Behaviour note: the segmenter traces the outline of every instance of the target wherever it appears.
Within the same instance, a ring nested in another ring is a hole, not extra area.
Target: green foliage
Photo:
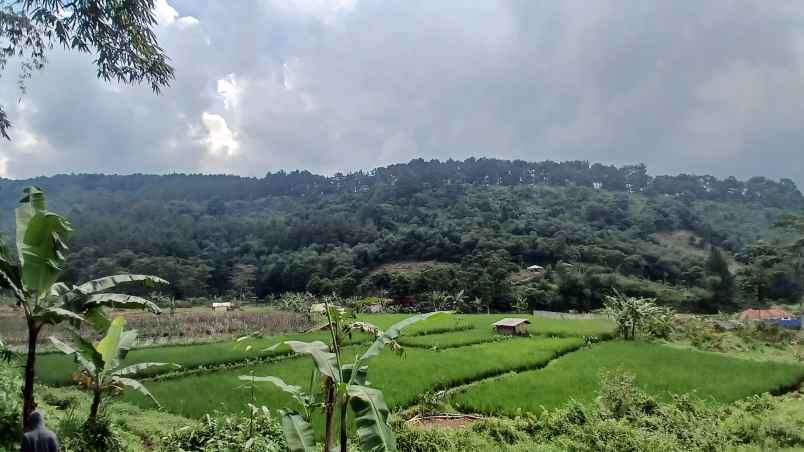
[[[166,452],[200,451],[205,452],[284,452],[289,450],[285,441],[280,424],[266,409],[256,409],[248,416],[241,415],[235,416],[205,415],[198,426],[181,428],[164,438],[161,447]]]
[[[580,337],[556,338],[534,337],[530,338],[515,338],[504,342],[479,344],[443,351],[435,351],[418,348],[406,348],[402,358],[385,352],[373,358],[368,379],[373,387],[382,388],[386,402],[392,409],[409,406],[416,402],[419,395],[428,391],[439,390],[510,372],[539,368],[558,356],[583,346],[584,340]],[[160,400],[167,411],[198,419],[211,409],[220,409],[230,413],[239,411],[241,407],[252,401],[250,391],[230,391],[231,381],[244,374],[244,369],[222,369],[211,372],[190,374],[177,378],[160,380],[149,383],[149,389]],[[301,385],[306,389],[310,380],[310,366],[307,360],[290,359],[255,365],[249,368],[256,375],[270,375],[279,377],[285,382]],[[279,391],[272,385],[258,385],[253,393],[256,400],[274,410],[298,405],[292,396]],[[342,354],[349,357],[358,356],[366,346],[351,346],[342,348]],[[128,393],[124,398],[147,407],[147,401]],[[208,388],[203,398],[197,397],[199,387]],[[314,423],[320,433],[321,423]]]
[[[464,289],[465,302],[458,309],[465,312],[512,309],[516,293],[527,297],[528,309],[579,310],[598,309],[613,286],[629,296],[656,297],[658,303],[707,313],[729,308],[714,274],[705,271],[707,245],[715,245],[727,259],[761,237],[770,240],[785,234],[768,228],[784,211],[802,206],[796,187],[768,181],[717,181],[710,178],[663,177],[658,188],[647,175],[638,177],[641,189],[627,189],[619,181],[595,191],[589,181],[608,173],[606,180],[631,180],[633,171],[571,162],[520,163],[471,158],[463,162],[416,162],[330,178],[304,172],[271,174],[252,179],[223,176],[64,176],[39,180],[64,205],[93,207],[76,209],[71,220],[82,227],[71,243],[78,252],[70,254],[65,279],[69,284],[116,272],[154,274],[177,283],[168,290],[177,298],[225,296],[251,286],[251,271],[244,273],[237,269],[256,267],[252,286],[258,299],[272,299],[286,292],[352,296],[386,294],[399,301],[430,304],[429,293],[455,294]],[[781,266],[770,298],[792,298],[796,292],[788,266]],[[680,232],[695,238],[695,246],[681,249],[664,244],[655,234]],[[510,276],[533,262],[547,267],[545,276],[524,282],[510,280]],[[0,205],[12,205],[6,194],[20,189],[21,181],[1,181]],[[562,262],[585,266],[584,272],[565,272],[557,265]],[[399,272],[388,267],[400,261],[419,263]],[[248,276],[241,282],[233,273]]]
[[[22,405],[20,396],[22,387],[22,379],[19,370],[13,363],[0,361],[0,451],[4,447],[11,448],[11,446],[19,440],[20,430],[19,414],[22,409]]]
[[[75,332],[72,333],[72,345],[67,344],[51,335],[50,339],[54,346],[66,355],[74,357],[75,361],[82,367],[79,382],[87,389],[93,393],[94,397],[89,416],[89,423],[96,422],[103,394],[107,392],[120,391],[126,388],[138,391],[149,398],[158,406],[158,402],[143,385],[130,377],[141,373],[146,369],[156,367],[180,367],[174,364],[150,362],[139,363],[124,367],[121,363],[136,339],[136,331],[124,331],[126,321],[124,317],[118,316],[111,322],[106,333],[96,344],[85,339]]]
[[[350,421],[348,413],[349,407],[353,415],[353,421],[357,428],[360,450],[375,452],[396,450],[396,443],[387,422],[389,412],[382,391],[368,386],[366,379],[368,361],[378,356],[386,346],[402,350],[396,341],[403,329],[427,319],[445,313],[437,312],[409,317],[394,324],[384,331],[365,322],[348,322],[355,317],[349,310],[325,303],[321,306],[326,314],[326,322],[321,326],[331,332],[331,343],[327,345],[319,341],[313,342],[290,341],[286,343],[295,353],[311,355],[315,366],[311,379],[309,394],[303,392],[300,387],[286,384],[282,379],[275,377],[240,376],[240,380],[252,382],[265,381],[273,384],[293,397],[305,411],[303,416],[293,411],[282,411],[282,424],[288,444],[292,452],[308,452],[312,450],[313,428],[311,424],[311,413],[317,406],[323,406],[325,413],[325,448],[330,449],[335,445],[334,426],[336,408],[340,409],[340,450],[346,450],[348,440],[347,433]],[[345,333],[356,329],[373,333],[377,337],[362,355],[356,356],[352,363],[347,364],[343,361],[346,355],[342,354],[342,342]],[[317,377],[321,379],[320,392],[316,390],[314,383]],[[312,310],[319,310],[317,304]]]
[[[736,300],[736,286],[735,279],[723,254],[717,247],[711,246],[705,265],[705,270],[707,277],[705,285],[712,293],[712,304],[711,309],[716,309],[722,311],[729,311],[734,309]]]
[[[129,451],[121,437],[121,433],[106,414],[102,413],[93,420],[87,421],[72,410],[60,420],[57,431],[62,448],[65,452],[125,452]]]
[[[108,81],[112,79],[125,83],[147,82],[156,93],[173,79],[173,68],[167,63],[168,59],[158,44],[153,29],[157,23],[153,11],[154,3],[149,0],[137,0],[118,5],[112,5],[102,1],[57,3],[41,0],[27,0],[18,2],[6,2],[0,6],[0,36],[4,37],[5,44],[0,54],[0,73],[4,70],[9,60],[15,57],[21,59],[19,78],[20,89],[24,90],[24,83],[34,71],[43,69],[47,61],[46,53],[56,44],[81,53],[90,53],[97,56],[95,62],[99,78]],[[0,106],[0,138],[10,139],[6,130],[11,126],[6,114]]]
[[[804,447],[804,420],[800,415],[804,408],[801,401],[791,398],[775,398],[768,395],[752,396],[729,405],[719,406],[685,396],[675,396],[659,402],[636,385],[634,375],[621,371],[606,371],[601,374],[599,403],[583,404],[571,401],[562,407],[543,411],[539,416],[526,416],[518,418],[482,421],[467,429],[457,430],[413,427],[405,423],[394,423],[399,447],[409,451],[444,452],[497,450],[502,451],[570,451],[581,452],[612,451],[696,451],[757,450],[775,450]]]
[[[308,339],[325,340],[329,333],[319,331],[305,334],[300,333],[276,336],[251,336],[241,341],[231,340],[208,343],[169,345],[135,349],[125,355],[122,364],[128,366],[148,362],[170,362],[180,365],[184,370],[205,369],[241,364],[246,361],[258,361],[277,358],[289,355],[293,352],[284,341]],[[73,359],[62,354],[46,353],[41,355],[37,361],[38,378],[44,383],[51,385],[65,385],[71,383],[75,365]],[[145,377],[158,375],[175,370],[170,368],[158,367],[140,370],[135,376]],[[368,342],[368,335],[356,332],[345,342],[349,344]]]
[[[765,362],[735,358],[722,354],[698,351],[639,341],[611,341],[594,345],[562,357],[543,369],[504,376],[493,381],[482,382],[453,397],[452,404],[464,411],[515,416],[526,412],[539,413],[543,407],[550,408],[560,407],[572,398],[586,404],[592,402],[600,390],[598,375],[602,369],[621,369],[634,374],[639,387],[658,400],[667,400],[674,394],[683,394],[715,404],[728,403],[751,395],[765,392],[782,393],[795,386],[804,376],[804,365],[789,363]]]
[[[607,314],[618,326],[618,333],[627,340],[634,340],[638,332],[647,335],[664,338],[668,336],[672,329],[671,325],[673,314],[669,308],[656,305],[654,299],[628,297],[617,293],[617,296],[608,296],[604,309]]]
[[[616,370],[602,369],[599,374],[600,389],[597,401],[600,413],[607,417],[618,418],[628,417],[633,418],[652,413],[657,407],[656,401],[636,386],[636,375],[622,370]]]
[[[103,305],[127,308],[147,308],[158,314],[159,310],[152,302],[136,297],[104,292],[120,284],[137,281],[147,284],[166,284],[167,282],[157,277],[142,275],[121,275],[94,280],[79,286],[69,286],[63,283],[56,283],[65,261],[66,240],[73,230],[63,217],[47,210],[47,203],[43,190],[33,186],[23,189],[24,195],[15,211],[16,239],[18,264],[14,263],[5,247],[0,246],[0,286],[11,291],[23,309],[28,332],[27,353],[22,416],[26,424],[29,415],[34,409],[34,382],[37,340],[39,333],[44,325],[55,325],[68,320],[74,324],[85,321],[84,316],[95,326],[104,326],[108,323],[102,310]]]

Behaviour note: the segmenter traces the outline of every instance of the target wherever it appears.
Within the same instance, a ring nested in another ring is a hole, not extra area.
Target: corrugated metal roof
[[[514,327],[519,325],[523,323],[530,324],[529,320],[521,318],[505,318],[498,321],[493,324],[495,326],[505,326]]]

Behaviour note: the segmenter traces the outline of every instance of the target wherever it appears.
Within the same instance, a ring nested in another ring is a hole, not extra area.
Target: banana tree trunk
[[[28,319],[28,341],[27,356],[24,374],[23,401],[23,417],[22,422],[24,430],[27,430],[29,426],[29,418],[31,413],[35,410],[36,406],[34,398],[34,384],[35,372],[36,350],[37,342],[40,326],[34,320]]]
[[[88,420],[91,422],[96,420],[99,411],[99,407],[101,402],[101,391],[99,387],[96,387],[94,390],[93,399]]]
[[[348,437],[347,433],[348,425],[348,410],[347,412],[349,400],[347,396],[342,402],[340,408],[340,451],[344,452],[348,452]]]
[[[336,394],[336,390],[335,385],[331,378],[327,377],[326,388],[325,425],[325,433],[324,452],[330,452],[334,441],[335,414]]]

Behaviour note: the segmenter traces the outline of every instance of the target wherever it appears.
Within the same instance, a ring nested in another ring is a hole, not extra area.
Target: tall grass
[[[225,312],[214,312],[208,308],[177,309],[173,315],[166,311],[159,316],[137,311],[120,311],[113,314],[126,316],[128,328],[138,330],[139,340],[153,343],[166,343],[211,338],[224,339],[260,330],[265,334],[283,334],[296,331],[302,331],[312,326],[310,319],[302,314],[261,307],[248,306],[240,310]],[[0,314],[0,328],[6,341],[13,345],[23,345],[27,343],[27,329],[22,311],[2,310]],[[51,335],[62,335],[66,332],[61,325],[54,326],[46,325],[39,337],[40,344],[49,345],[47,337]],[[91,334],[89,327],[85,325],[82,329],[82,334]]]
[[[543,369],[525,372],[478,384],[453,397],[454,404],[467,411],[495,414],[515,415],[524,412],[541,412],[542,407],[553,408],[562,405],[571,398],[584,402],[590,402],[596,397],[598,389],[598,374],[600,370],[621,368],[633,372],[637,377],[637,384],[658,397],[667,397],[671,394],[689,393],[696,397],[721,402],[729,402],[754,394],[765,392],[780,392],[797,384],[804,378],[804,366],[800,365],[754,361],[729,357],[721,354],[682,349],[644,342],[629,342],[617,341],[604,343],[570,354],[552,362]]]

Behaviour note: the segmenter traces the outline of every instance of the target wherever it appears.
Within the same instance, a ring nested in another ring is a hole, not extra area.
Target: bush
[[[657,407],[656,401],[636,385],[636,378],[634,374],[620,370],[612,371],[603,369],[599,374],[600,386],[599,395],[597,399],[600,415],[617,419],[625,417],[636,418],[642,415],[648,415],[653,413]]]
[[[22,400],[21,396],[22,380],[19,371],[13,367],[12,363],[4,363],[0,362],[0,451],[4,448],[11,449],[13,444],[17,443],[20,437],[20,414],[22,411]]]
[[[163,439],[162,450],[174,452],[196,451],[213,452],[282,452],[288,449],[280,426],[277,420],[273,418],[265,407],[259,408],[253,407],[251,416],[218,417],[207,415],[203,417],[199,426],[182,428],[171,434]]]
[[[123,452],[129,450],[121,439],[121,434],[114,426],[109,416],[101,412],[95,420],[88,421],[71,409],[58,423],[58,435],[63,451],[86,452]]]

